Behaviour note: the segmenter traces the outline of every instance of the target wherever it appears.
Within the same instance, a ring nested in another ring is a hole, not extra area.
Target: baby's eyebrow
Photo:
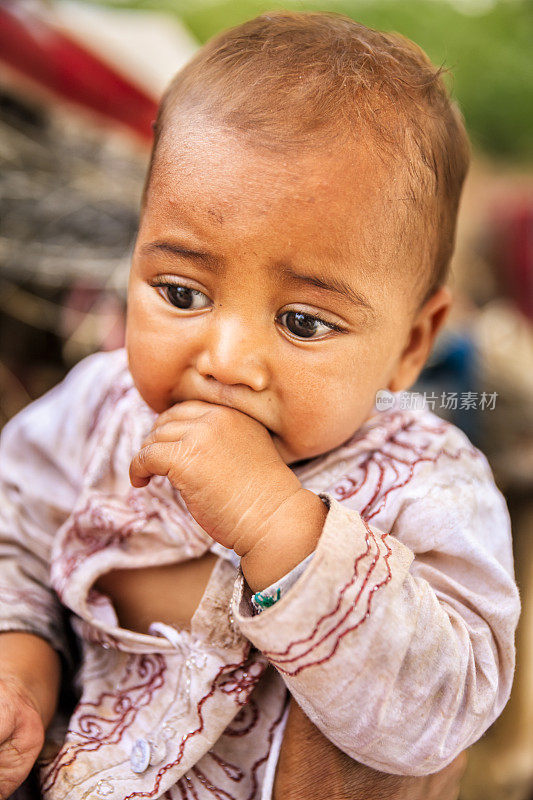
[[[212,261],[214,257],[211,254],[191,249],[187,247],[164,241],[153,241],[142,246],[141,251],[142,254],[147,254],[160,251],[173,254],[174,255],[179,255],[206,261]]]
[[[360,307],[362,306],[370,311],[374,311],[373,307],[364,295],[356,290],[343,280],[338,278],[328,277],[327,280],[318,276],[299,274],[291,268],[286,266],[281,268],[280,273],[283,277],[289,278],[292,282],[303,284],[312,285],[332,293],[340,295],[354,304]]]
[[[302,274],[285,265],[278,265],[277,270],[281,278],[288,278],[291,282],[302,285],[311,285],[340,296],[360,308],[364,308],[373,313],[374,308],[364,295],[356,290],[342,279],[331,277],[326,278],[316,275]],[[144,245],[141,249],[141,253],[147,253],[161,251],[195,259],[203,262],[202,266],[212,271],[218,271],[214,263],[217,259],[210,253],[193,250],[181,245],[165,241],[156,241]]]

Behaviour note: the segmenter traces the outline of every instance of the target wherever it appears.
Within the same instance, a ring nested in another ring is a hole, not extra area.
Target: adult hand
[[[421,777],[393,775],[375,770],[352,759],[327,739],[305,714],[291,696],[288,717],[276,770],[272,800],[300,800],[311,796],[316,800],[379,800],[458,800],[460,782],[466,767],[467,757],[465,752],[460,753],[453,762],[437,773]]]
[[[0,678],[0,800],[5,800],[16,790],[29,774],[44,743],[44,726],[34,698],[20,680],[13,676]]]

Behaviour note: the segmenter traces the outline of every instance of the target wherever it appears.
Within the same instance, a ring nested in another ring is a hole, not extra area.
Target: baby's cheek
[[[320,417],[314,420],[313,424],[300,431],[299,442],[302,451],[307,451],[302,457],[312,457],[324,454],[340,446],[352,437],[365,421],[366,416],[365,405],[348,398],[341,398],[333,404],[322,406]]]
[[[168,392],[167,388],[161,380],[161,376],[158,374],[157,365],[153,359],[146,359],[144,356],[140,358],[130,357],[130,371],[136,388],[143,399],[152,409],[158,413],[162,413],[171,404],[168,398]]]
[[[304,421],[294,426],[284,443],[286,452],[290,453],[290,461],[286,458],[283,459],[288,463],[311,458],[321,455],[330,450],[334,445],[334,438],[332,437],[326,413],[322,416],[321,420],[310,424]],[[279,447],[278,450],[283,458],[283,452]]]

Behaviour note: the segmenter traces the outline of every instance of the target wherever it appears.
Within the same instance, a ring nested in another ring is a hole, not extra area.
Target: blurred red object
[[[533,321],[533,194],[529,192],[519,192],[519,193],[501,198],[496,204],[491,214],[490,229],[489,257],[495,266],[504,292],[529,319]]]
[[[26,77],[66,100],[92,110],[108,119],[126,126],[146,141],[150,141],[152,137],[152,124],[157,112],[157,102],[99,58],[58,28],[46,17],[31,10],[16,0],[0,0],[0,60],[21,73]]]

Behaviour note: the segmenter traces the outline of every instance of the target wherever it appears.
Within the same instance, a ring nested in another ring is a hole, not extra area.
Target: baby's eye
[[[291,334],[300,338],[321,338],[332,330],[339,330],[339,328],[331,323],[326,323],[314,316],[297,311],[289,311],[283,313],[279,318],[282,324],[288,329]]]
[[[206,307],[209,303],[209,299],[202,292],[183,285],[169,283],[160,286],[166,299],[175,307],[184,310],[193,310]]]

